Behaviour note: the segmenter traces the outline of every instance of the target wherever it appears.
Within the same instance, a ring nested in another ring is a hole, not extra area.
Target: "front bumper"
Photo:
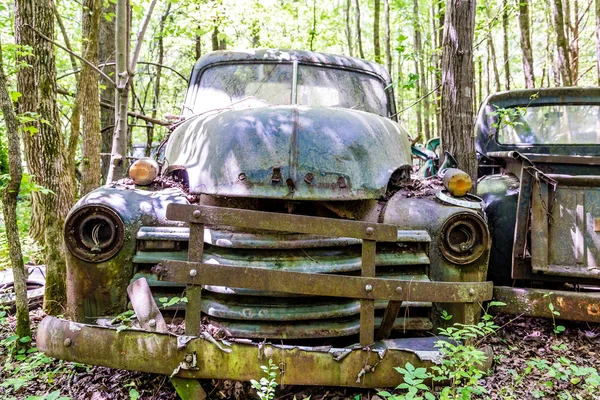
[[[428,231],[401,230],[396,225],[298,215],[286,215],[248,210],[194,205],[170,204],[167,209],[167,218],[189,224],[188,261],[163,260],[155,271],[161,280],[186,286],[186,337],[166,333],[166,324],[155,302],[147,281],[143,278],[134,281],[127,289],[138,323],[147,330],[127,330],[119,332],[111,328],[81,324],[48,317],[41,322],[38,334],[38,348],[48,355],[65,360],[116,368],[162,374],[189,379],[220,379],[247,380],[260,378],[263,374],[261,368],[270,359],[280,367],[280,383],[286,384],[370,387],[388,387],[400,384],[403,377],[393,369],[410,363],[422,367],[430,367],[441,358],[434,345],[438,339],[434,337],[380,340],[389,338],[402,304],[413,302],[433,302],[454,314],[453,322],[472,324],[477,322],[481,303],[492,298],[492,282],[469,281],[463,276],[457,281],[420,281],[378,277],[376,273],[377,242],[396,243],[431,242]],[[201,320],[202,290],[208,286],[248,289],[265,293],[279,293],[359,300],[359,344],[343,348],[328,346],[302,346],[253,341],[246,339],[216,340],[203,329]],[[248,229],[359,239],[361,243],[360,276],[317,273],[215,264],[204,259],[204,226],[232,226]],[[388,302],[376,331],[375,305],[378,300]]]
[[[280,369],[279,384],[348,386],[370,388],[395,386],[402,382],[401,376],[393,367],[403,366],[408,362],[416,366],[430,367],[442,359],[434,344],[438,338],[419,338],[384,340],[364,348],[358,345],[344,348],[336,348],[329,346],[311,347],[255,343],[248,340],[218,340],[206,335],[195,337],[153,332],[142,330],[125,330],[118,333],[116,329],[76,323],[48,316],[42,321],[38,330],[37,347],[47,355],[69,361],[187,378],[204,379],[229,379],[246,381],[264,376],[259,366],[266,365],[270,358]]]

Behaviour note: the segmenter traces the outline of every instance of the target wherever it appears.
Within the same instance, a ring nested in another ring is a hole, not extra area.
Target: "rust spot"
[[[589,315],[600,315],[600,307],[596,304],[589,304],[587,307],[587,311]]]
[[[594,232],[600,232],[600,218],[594,218]]]

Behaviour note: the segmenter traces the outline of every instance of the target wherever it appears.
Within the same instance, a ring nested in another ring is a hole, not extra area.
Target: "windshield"
[[[306,65],[298,65],[296,98],[293,100],[293,63],[247,63],[231,65],[219,65],[206,69],[188,95],[185,114],[196,114],[237,104],[246,106],[263,105],[286,105],[295,104],[313,106],[327,106],[357,109],[385,116],[389,115],[388,104],[383,81],[371,75],[347,70]]]
[[[498,137],[498,142],[502,144],[593,144],[600,143],[600,105],[542,105],[537,106],[506,108],[497,110],[499,124]]]

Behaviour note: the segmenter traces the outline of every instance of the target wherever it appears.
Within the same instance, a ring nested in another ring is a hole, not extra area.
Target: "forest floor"
[[[565,328],[564,332],[555,335],[555,326],[552,320],[498,315],[495,322],[501,327],[497,333],[486,338],[485,343],[493,347],[495,360],[492,371],[478,382],[487,392],[477,398],[506,399],[555,398],[598,399],[598,373],[600,369],[600,324],[560,322]],[[14,321],[9,317],[0,327],[0,399],[52,400],[61,399],[149,399],[164,400],[177,398],[175,391],[165,376],[111,369],[64,362],[49,358],[34,350],[24,354],[10,356],[7,351],[12,333]],[[275,399],[287,399],[338,400],[343,399],[364,400],[378,400],[377,391],[347,388],[286,386],[277,388]],[[249,384],[229,381],[204,381],[203,386],[211,399],[232,398],[236,399],[257,398],[256,394]],[[34,330],[44,315],[40,309],[30,312]]]

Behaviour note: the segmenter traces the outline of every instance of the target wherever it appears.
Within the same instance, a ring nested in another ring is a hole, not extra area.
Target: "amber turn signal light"
[[[472,181],[469,175],[463,171],[459,169],[455,168],[448,168],[444,174],[443,181],[444,186],[453,196],[460,197],[466,195],[472,187]]]
[[[131,166],[129,170],[129,174],[130,178],[134,181],[136,185],[148,185],[153,182],[156,178],[158,174],[159,168],[157,162],[152,159],[148,158],[143,158],[134,162]]]

